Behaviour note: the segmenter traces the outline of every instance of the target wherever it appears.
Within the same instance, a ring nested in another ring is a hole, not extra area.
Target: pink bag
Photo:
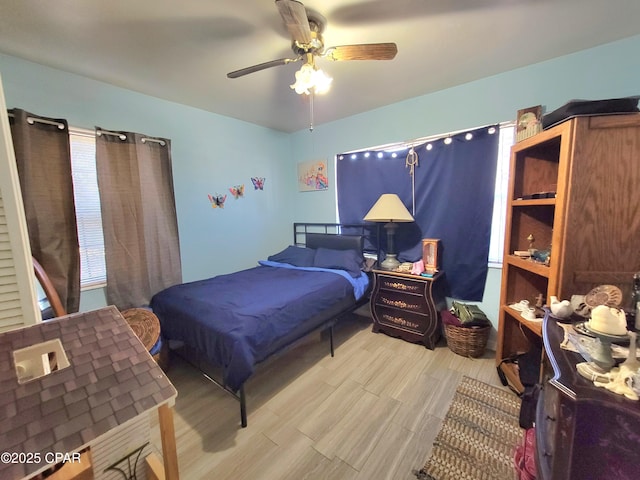
[[[536,480],[537,476],[537,471],[535,457],[536,444],[535,441],[535,428],[530,428],[525,431],[523,442],[516,447],[514,455],[515,468],[518,475],[517,478],[520,480]]]
[[[425,271],[423,259],[413,263],[411,273],[415,275],[419,275]]]

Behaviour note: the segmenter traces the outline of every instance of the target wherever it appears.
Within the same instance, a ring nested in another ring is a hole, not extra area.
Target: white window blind
[[[100,200],[97,181],[95,146],[95,135],[93,131],[74,128],[70,128],[70,137],[72,169],[77,225],[81,264],[81,288],[94,288],[106,285],[106,271]]]
[[[489,254],[489,266],[500,267],[502,263],[503,256],[506,215],[506,208],[509,177],[510,155],[510,150],[515,138],[515,125],[512,123],[501,125],[500,132],[498,157],[497,161],[496,178],[491,232]]]

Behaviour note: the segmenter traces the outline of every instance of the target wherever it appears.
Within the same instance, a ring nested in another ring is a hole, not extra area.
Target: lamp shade
[[[364,218],[364,221],[379,222],[412,222],[415,220],[400,199],[396,194],[382,194]]]

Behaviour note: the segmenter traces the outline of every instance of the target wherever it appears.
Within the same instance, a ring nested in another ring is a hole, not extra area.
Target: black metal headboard
[[[358,252],[363,252],[364,243],[364,239],[362,235],[340,235],[320,233],[308,233],[306,235],[306,247],[315,249],[320,248],[325,248],[337,250],[355,250]]]
[[[298,222],[293,224],[294,244],[301,246],[306,246],[310,248],[316,248],[320,247],[336,249],[356,249],[365,253],[378,254],[379,236],[378,224],[350,224],[328,223],[304,223]]]

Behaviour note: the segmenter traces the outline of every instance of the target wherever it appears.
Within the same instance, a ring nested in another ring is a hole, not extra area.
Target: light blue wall
[[[72,126],[88,128],[99,126],[108,129],[133,131],[172,139],[173,172],[184,281],[189,281],[253,266],[258,260],[286,246],[291,240],[293,215],[288,173],[291,169],[289,136],[280,132],[126,90],[5,55],[0,55],[0,68],[8,108],[21,108],[36,114],[67,119]],[[245,198],[234,200],[229,193],[224,209],[212,209],[207,194],[227,193],[230,186],[245,183]],[[87,310],[105,305],[104,293],[101,289],[82,292],[81,309]],[[265,191],[254,192],[250,176],[266,177]]]
[[[612,98],[640,94],[640,62],[637,55],[640,50],[640,35],[631,38],[487,78],[431,94],[415,98],[327,124],[315,126],[313,133],[303,129],[292,135],[292,155],[295,162],[321,158],[333,159],[336,153],[402,141],[505,121],[513,120],[518,109],[539,104],[545,105],[548,111],[556,109],[573,98],[595,99]],[[328,192],[319,195],[297,194],[299,198],[294,204],[296,221],[333,213],[335,198],[334,184]],[[323,100],[318,97],[315,104]]]
[[[572,99],[607,99],[640,94],[640,35],[624,40],[512,71],[395,104],[324,125],[316,126],[313,132],[302,130],[292,135],[292,158],[297,162],[319,158],[330,159],[330,179],[334,174],[333,158],[337,153],[402,141],[505,121],[513,120],[518,109],[541,104],[550,112]],[[295,221],[335,221],[335,185],[331,184],[328,192],[295,193],[298,197],[293,204]],[[483,302],[479,304],[497,327],[500,283],[500,270],[489,271]],[[367,188],[363,184],[353,188]],[[323,100],[318,97],[316,105]]]
[[[22,108],[38,114],[67,118],[71,125],[89,128],[97,125],[107,129],[131,130],[172,139],[173,167],[184,279],[191,280],[247,267],[290,242],[292,221],[335,221],[335,197],[334,182],[326,192],[297,192],[296,163],[325,157],[329,161],[330,179],[334,173],[333,158],[337,153],[513,119],[520,108],[543,103],[550,111],[575,98],[596,99],[634,95],[640,93],[640,62],[636,59],[640,46],[640,35],[631,38],[395,104],[324,125],[315,126],[312,134],[306,129],[289,135],[133,92],[0,54],[0,67],[8,106]],[[481,308],[497,323],[500,270],[491,270]],[[205,196],[209,193],[222,193],[235,183],[245,183],[248,195],[239,201],[228,198],[225,210],[211,209]],[[82,306],[85,310],[103,304],[105,298],[99,294],[84,293]],[[255,193],[250,188],[250,176],[266,176],[265,192]]]

